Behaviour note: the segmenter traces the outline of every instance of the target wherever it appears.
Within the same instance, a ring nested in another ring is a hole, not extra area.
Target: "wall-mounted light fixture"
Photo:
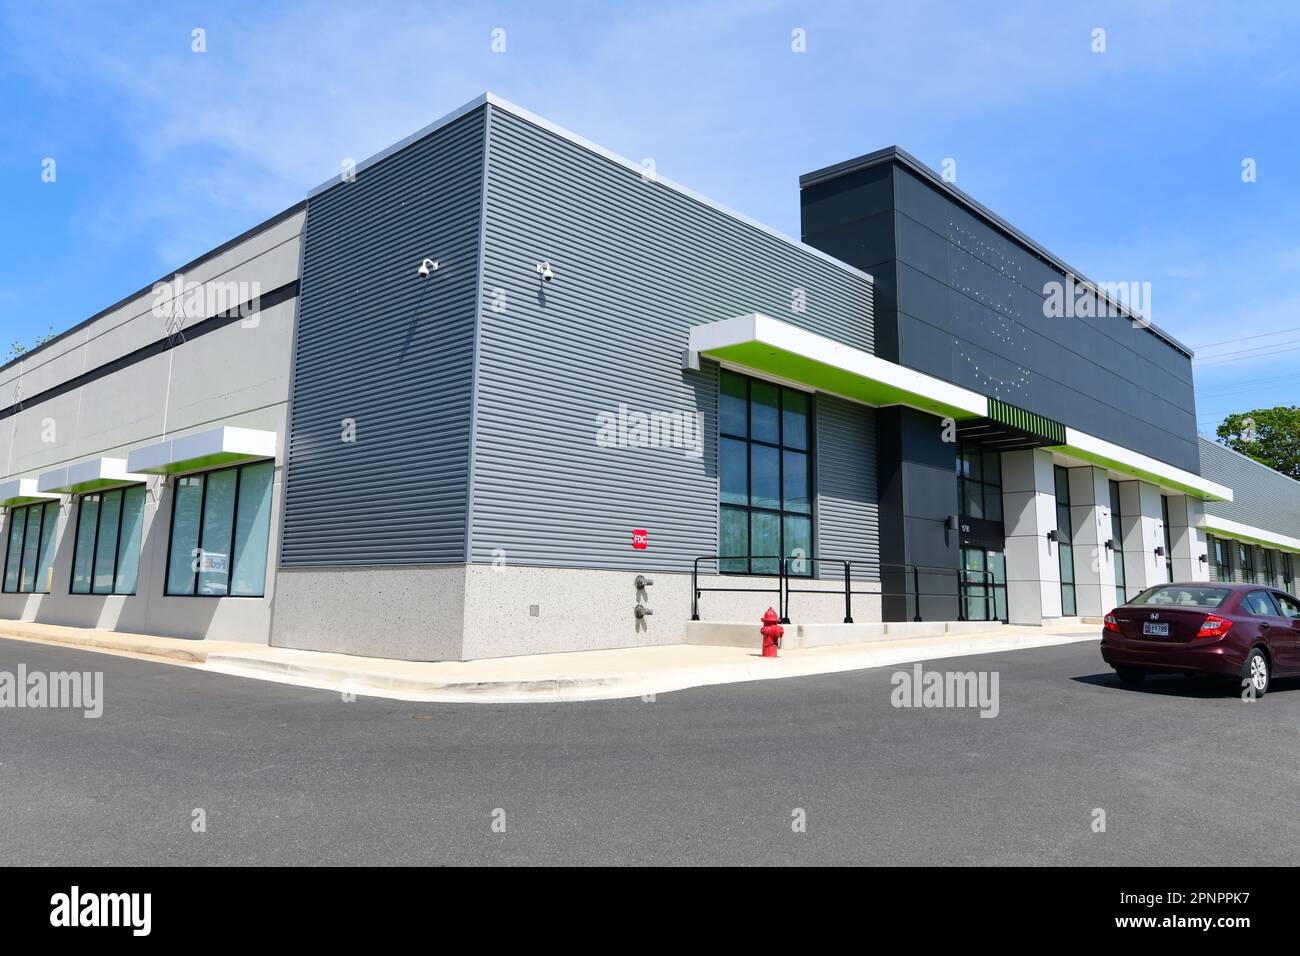
[[[946,529],[950,531],[956,531],[958,528],[958,516],[951,514],[946,517],[945,524]]]
[[[1165,554],[1165,548],[1162,546],[1157,546],[1154,550],[1154,554],[1158,557],[1163,557]]]
[[[425,258],[422,262],[418,270],[418,275],[422,278],[428,278],[432,271],[436,271],[439,266],[438,262],[429,258]]]
[[[1200,554],[1198,557],[1198,561],[1201,563],[1208,563],[1208,558],[1207,554]]]
[[[1054,543],[1059,540],[1059,529],[1051,529],[1046,532],[1047,541]]]
[[[1104,544],[1104,547],[1109,551],[1114,551],[1114,539],[1107,539]]]

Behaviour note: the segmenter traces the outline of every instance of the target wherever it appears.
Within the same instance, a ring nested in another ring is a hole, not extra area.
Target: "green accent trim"
[[[220,452],[155,467],[141,469],[139,473],[171,475],[206,470],[226,465],[258,460],[265,460],[266,456],[233,452]]]
[[[1228,500],[1221,497],[1182,483],[1162,475],[1116,461],[1099,454],[1063,444],[1058,446],[1050,446],[1048,450],[1055,451],[1090,462],[1099,466],[1131,476],[1163,487],[1176,489],[1188,495],[1202,500],[1213,501]]]
[[[1294,548],[1257,538],[1219,527],[1214,524],[1214,516],[1206,514],[1204,530],[1219,540],[1241,542],[1256,545],[1271,550],[1281,551],[1294,554],[1300,554],[1300,549]]]
[[[28,504],[39,503],[51,503],[57,501],[57,494],[53,497],[33,496],[21,496],[0,500],[0,506],[7,507],[14,507]]]
[[[62,486],[51,493],[66,494],[83,494],[103,490],[127,486],[139,483],[115,478],[98,478],[71,485]]]
[[[1052,442],[1063,445],[1066,441],[1066,427],[1061,423],[994,398],[989,398],[989,418],[1002,424],[1010,426]]]
[[[892,386],[788,352],[761,342],[749,342],[707,350],[700,354],[747,368],[765,372],[824,391],[878,406],[905,405],[957,420],[979,418],[983,416],[913,392]]]

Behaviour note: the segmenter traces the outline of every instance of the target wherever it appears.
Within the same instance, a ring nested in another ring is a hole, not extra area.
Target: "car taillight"
[[[1196,636],[1197,638],[1220,637],[1224,636],[1232,626],[1232,622],[1215,615],[1210,614],[1204,619]]]
[[[1113,612],[1104,616],[1104,630],[1117,633],[1121,633],[1121,629]]]

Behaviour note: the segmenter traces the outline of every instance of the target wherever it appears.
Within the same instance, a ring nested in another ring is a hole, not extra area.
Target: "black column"
[[[958,620],[957,582],[955,572],[959,566],[959,532],[946,528],[949,515],[957,515],[956,442],[944,441],[943,419],[904,406],[881,408],[877,416],[880,529],[883,621],[909,621],[915,616],[917,585],[920,591],[919,608],[922,621]],[[915,565],[950,570],[912,572]]]

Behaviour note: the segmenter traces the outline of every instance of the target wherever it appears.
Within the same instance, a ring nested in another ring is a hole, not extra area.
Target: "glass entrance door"
[[[1005,557],[1004,552],[974,547],[962,547],[961,552],[961,572],[960,591],[963,616],[967,620],[976,621],[993,620],[1007,622],[1007,599]]]

